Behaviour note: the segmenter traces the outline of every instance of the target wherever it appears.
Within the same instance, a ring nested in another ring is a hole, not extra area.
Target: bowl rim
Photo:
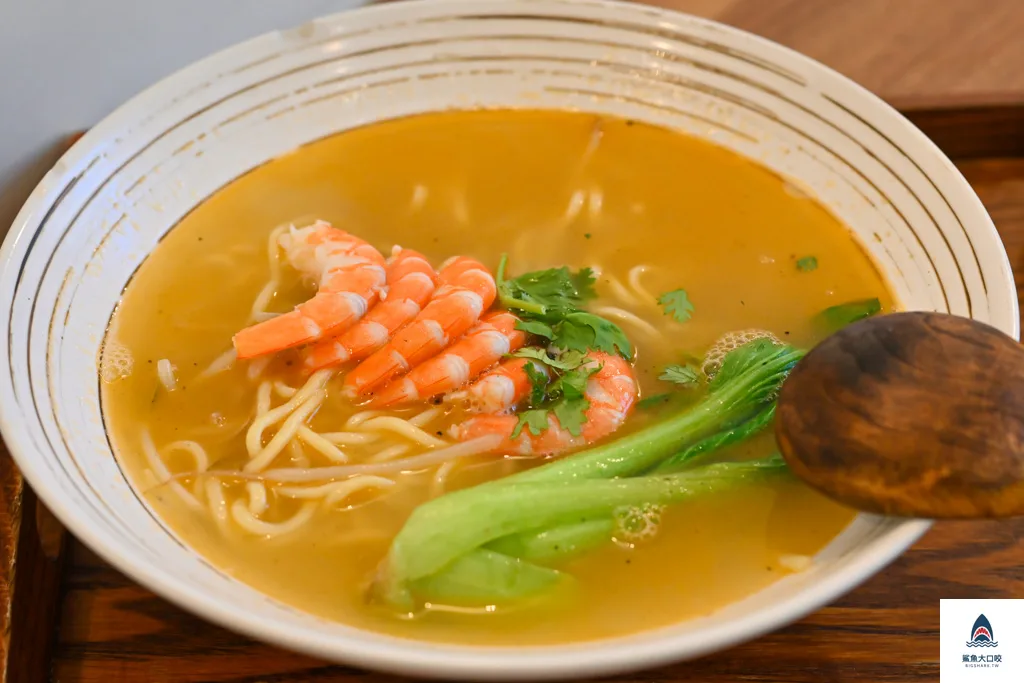
[[[723,650],[792,623],[856,587],[897,558],[930,528],[932,520],[905,520],[863,543],[841,566],[813,586],[770,605],[702,630],[701,642],[683,644],[680,640],[693,640],[692,633],[671,633],[674,625],[621,637],[558,645],[489,647],[441,644],[389,636],[352,627],[353,635],[324,634],[253,618],[244,603],[210,600],[207,592],[166,570],[157,571],[131,554],[121,553],[114,537],[85,523],[56,488],[46,488],[31,441],[19,427],[21,412],[13,393],[11,376],[0,375],[0,432],[23,476],[44,503],[73,534],[114,567],[163,598],[211,622],[253,638],[324,659],[388,672],[422,677],[481,678],[492,680],[573,678],[647,668]],[[896,109],[855,82],[811,58],[768,39],[728,25],[673,10],[617,0],[554,0],[553,5],[611,8],[682,23],[698,24],[748,41],[752,47],[786,56],[823,78],[844,86],[855,96],[887,116],[953,176],[976,221],[1002,244],[991,218],[966,179],[940,149]],[[204,73],[217,61],[274,40],[289,29],[279,29],[236,43],[171,73],[115,108],[67,151],[37,185],[17,215],[0,249],[0,277],[12,270],[12,257],[22,239],[31,240],[33,216],[45,211],[62,185],[56,181],[69,174],[94,144],[116,130],[122,116],[182,77]],[[468,0],[403,0],[339,11],[313,20],[331,22],[356,15],[364,17],[392,14],[413,6],[466,5]],[[1010,294],[1012,337],[1020,339],[1018,302],[1009,257],[1002,247],[1002,285]],[[0,299],[8,307],[14,296],[3,277]]]

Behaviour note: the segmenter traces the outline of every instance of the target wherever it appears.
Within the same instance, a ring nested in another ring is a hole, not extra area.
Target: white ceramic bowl
[[[712,22],[643,6],[586,0],[443,0],[385,5],[348,12],[246,42],[193,65],[145,91],[100,123],[66,154],[32,194],[3,245],[0,300],[10,328],[0,341],[9,365],[0,378],[2,434],[31,485],[73,533],[123,572],[168,599],[219,624],[283,646],[332,660],[408,674],[497,679],[544,678],[612,673],[697,656],[749,639],[798,619],[846,592],[893,560],[928,528],[928,522],[860,516],[816,558],[813,566],[711,616],[624,638],[572,646],[505,648],[437,646],[363,632],[299,612],[229,578],[182,545],[133,491],[111,454],[100,410],[96,361],[107,322],[129,278],[156,243],[187,212],[221,186],[265,161],[315,139],[366,123],[431,110],[478,107],[570,108],[619,115],[679,129],[726,146],[771,168],[816,196],[851,227],[885,273],[906,308],[946,311],[982,320],[1018,337],[1016,294],[1006,254],[983,206],[953,166],[923,135],[880,100],[827,68],[778,45]]]

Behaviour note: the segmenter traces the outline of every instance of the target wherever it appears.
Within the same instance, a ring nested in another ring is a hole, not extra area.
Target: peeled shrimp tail
[[[313,344],[305,353],[305,366],[311,371],[355,360],[361,360],[386,344],[398,328],[418,315],[435,290],[437,275],[423,255],[410,249],[399,249],[392,257],[387,266],[387,298],[371,309],[367,315],[354,326],[339,336]]]
[[[557,454],[578,446],[592,443],[614,432],[622,425],[632,408],[638,394],[637,383],[631,366],[620,357],[598,352],[589,354],[590,361],[602,364],[600,370],[589,379],[584,393],[590,404],[585,413],[586,420],[578,437],[561,426],[554,414],[549,415],[548,428],[535,435],[528,429],[523,429],[514,440],[511,436],[518,422],[516,415],[484,415],[472,418],[452,428],[452,433],[458,440],[466,440],[492,434],[499,434],[504,438],[491,452],[506,454],[539,455]]]
[[[513,313],[499,312],[486,316],[460,339],[445,351],[409,371],[404,377],[395,380],[381,389],[370,403],[371,407],[385,407],[407,402],[427,399],[459,388],[499,361],[504,356],[525,344],[526,334],[515,327],[518,319]]]
[[[326,223],[318,222],[311,226],[294,230],[281,236],[280,241],[292,266],[304,274],[318,279],[319,287],[315,296],[292,311],[254,325],[239,332],[233,340],[239,358],[251,358],[312,342],[343,331],[361,319],[376,301],[385,283],[384,259],[379,252],[366,242]]]
[[[414,320],[401,328],[387,344],[372,354],[346,376],[343,391],[350,397],[366,394],[384,385],[393,378],[441,352],[452,341],[464,334],[493,302],[496,296],[496,285],[493,277],[479,261],[465,257],[457,257],[442,268],[439,274],[440,287],[436,290],[432,299]]]
[[[548,374],[546,366],[538,362],[524,358],[509,358],[485,373],[463,390],[453,392],[446,397],[447,401],[460,404],[468,411],[476,413],[491,413],[495,414],[507,412],[525,399],[533,388],[524,366],[530,364],[537,373]]]

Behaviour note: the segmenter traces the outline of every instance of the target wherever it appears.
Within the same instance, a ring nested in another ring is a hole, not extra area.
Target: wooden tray
[[[33,682],[87,683],[216,681],[233,683],[382,680],[386,677],[327,664],[252,641],[199,620],[134,584],[73,539],[65,539],[59,526],[22,483],[7,454],[0,452],[0,544],[3,572],[0,580],[0,663],[9,683]],[[1003,522],[941,523],[892,566],[845,597],[796,624],[738,648],[691,662],[627,677],[620,680],[767,681],[787,683],[854,680],[937,681],[939,598],[1024,598],[1024,519]],[[1015,271],[1018,291],[1024,281],[1024,106],[1002,106],[916,110],[904,112],[951,156],[984,201],[1001,233]]]

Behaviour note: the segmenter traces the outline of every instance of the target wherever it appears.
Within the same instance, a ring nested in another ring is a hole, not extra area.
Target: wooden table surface
[[[1024,519],[1007,523],[940,523],[901,559],[852,593],[797,624],[730,651],[685,664],[620,678],[624,680],[749,681],[937,681],[939,598],[1024,597]],[[842,71],[899,106],[918,106],[955,103],[1024,102],[1024,41],[1017,38],[1024,25],[1024,0],[656,0],[659,4],[722,20],[785,43]],[[68,683],[215,681],[249,682],[382,680],[386,677],[333,666],[247,640],[188,615],[127,580],[74,541],[68,551],[52,667],[52,680]],[[958,164],[990,210],[1006,244],[1021,289],[1024,272],[1024,110],[1016,109],[1010,115],[986,113],[974,124],[961,115],[931,117],[945,149],[960,157]],[[52,578],[56,565],[46,565],[38,575],[23,577],[14,614],[22,619],[21,643],[46,636],[24,626],[45,623],[46,601],[35,590]],[[0,547],[9,561],[11,545],[42,527],[44,536],[54,533],[44,514],[37,522],[28,497],[26,520],[20,530],[0,524]],[[0,515],[21,503],[5,454],[0,452]],[[0,656],[7,645],[8,614],[0,614]],[[52,541],[48,541],[31,552],[44,556],[54,551]],[[13,660],[29,651],[11,640]],[[8,586],[0,580],[0,600]],[[35,675],[18,680],[43,680]]]
[[[1019,37],[1024,29],[1024,2],[1020,0],[647,0],[651,3],[721,21],[776,41],[812,57],[850,77],[900,108],[930,106],[934,104],[1024,101],[1024,41]]]

